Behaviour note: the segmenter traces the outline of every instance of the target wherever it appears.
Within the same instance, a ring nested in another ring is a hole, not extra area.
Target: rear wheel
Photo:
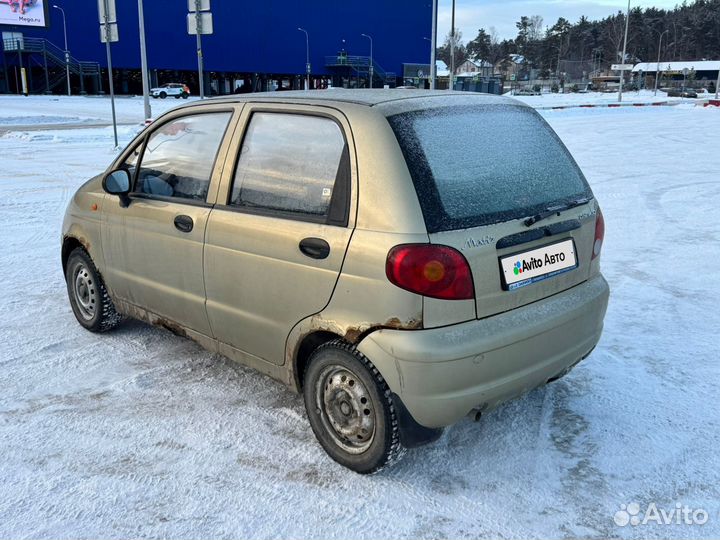
[[[374,473],[399,459],[404,451],[401,445],[397,415],[390,390],[383,378],[369,360],[351,345],[341,340],[335,340],[320,347],[313,353],[304,378],[304,401],[310,424],[318,440],[331,458],[342,465],[362,474]]]
[[[182,98],[185,99],[186,99],[190,96],[189,95],[187,92],[183,92],[182,94]]]
[[[71,252],[67,262],[65,276],[70,303],[74,314],[79,323],[88,330],[95,332],[103,332],[113,329],[119,324],[121,317],[117,312],[101,278],[92,260],[84,249],[77,248]]]

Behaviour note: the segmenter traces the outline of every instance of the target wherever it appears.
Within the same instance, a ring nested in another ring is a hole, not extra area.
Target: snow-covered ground
[[[26,126],[30,127],[58,125],[75,125],[108,123],[112,121],[110,97],[104,96],[70,96],[0,96],[0,132],[9,127]],[[117,122],[125,124],[144,123],[144,108],[142,100],[136,97],[118,96],[115,101]],[[194,99],[182,100],[170,98],[164,100],[154,99],[150,100],[153,118],[173,107]]]
[[[566,106],[594,105],[598,106],[618,103],[618,92],[610,93],[589,92],[587,93],[544,93],[538,96],[515,96],[506,94],[537,108]],[[659,89],[656,96],[652,90],[642,90],[640,91],[627,91],[623,93],[622,103],[628,104],[635,103],[657,103],[661,102],[674,103],[692,103],[707,98],[714,97],[714,94],[700,94],[698,99],[669,97]]]
[[[67,301],[59,259],[59,229],[64,209],[74,190],[107,165],[112,156],[111,130],[95,128],[6,133],[0,137],[0,491],[0,538],[340,538],[719,537],[720,529],[720,402],[717,398],[720,284],[719,163],[720,109],[683,106],[636,109],[574,109],[544,113],[580,163],[602,205],[607,227],[602,268],[613,289],[604,335],[594,354],[565,378],[491,412],[478,423],[464,421],[446,431],[437,444],[410,452],[396,467],[371,477],[358,476],[333,463],[316,443],[305,417],[301,398],[263,376],[207,352],[190,341],[137,322],[127,322],[115,332],[99,336],[86,332],[75,322]],[[614,515],[631,502],[669,512],[679,504],[708,512],[705,525],[615,525]],[[0,117],[36,114],[37,109],[19,108],[13,98],[0,98]],[[66,108],[58,113],[47,103],[41,109],[57,116],[101,118],[99,110]],[[121,139],[128,141],[135,127],[121,129]]]

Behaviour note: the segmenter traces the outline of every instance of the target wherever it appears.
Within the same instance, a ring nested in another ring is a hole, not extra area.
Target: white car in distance
[[[180,98],[187,99],[190,94],[190,90],[187,85],[178,83],[169,83],[162,86],[150,89],[150,93],[153,98],[159,98],[164,99],[170,96],[180,99]]]

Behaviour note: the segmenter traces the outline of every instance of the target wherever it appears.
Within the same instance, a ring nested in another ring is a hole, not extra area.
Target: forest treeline
[[[548,25],[540,15],[522,17],[516,24],[518,33],[514,39],[500,40],[493,28],[481,28],[472,40],[465,42],[459,30],[455,34],[455,66],[460,65],[465,59],[484,60],[493,64],[508,64],[512,55],[519,55],[526,59],[528,66],[539,70],[541,75],[555,73],[564,61],[578,61],[593,62],[606,69],[611,63],[621,63],[626,13],[619,12],[600,20],[590,20],[584,16],[573,22],[562,17]],[[630,13],[626,63],[657,61],[659,43],[662,35],[661,61],[720,60],[720,0],[696,0],[692,2],[684,2],[672,10],[634,7]],[[438,50],[438,58],[450,65],[450,35]]]

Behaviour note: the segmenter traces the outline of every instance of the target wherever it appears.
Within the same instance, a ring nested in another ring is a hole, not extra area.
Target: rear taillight
[[[604,217],[599,207],[597,213],[595,228],[595,234],[594,239],[592,259],[594,259],[600,255],[604,238],[605,229]]]
[[[447,246],[424,244],[404,244],[392,248],[388,255],[386,265],[386,274],[390,282],[401,288],[417,294],[429,297],[448,300],[465,300],[474,298],[474,288],[471,270],[467,261],[463,255],[455,249]]]

